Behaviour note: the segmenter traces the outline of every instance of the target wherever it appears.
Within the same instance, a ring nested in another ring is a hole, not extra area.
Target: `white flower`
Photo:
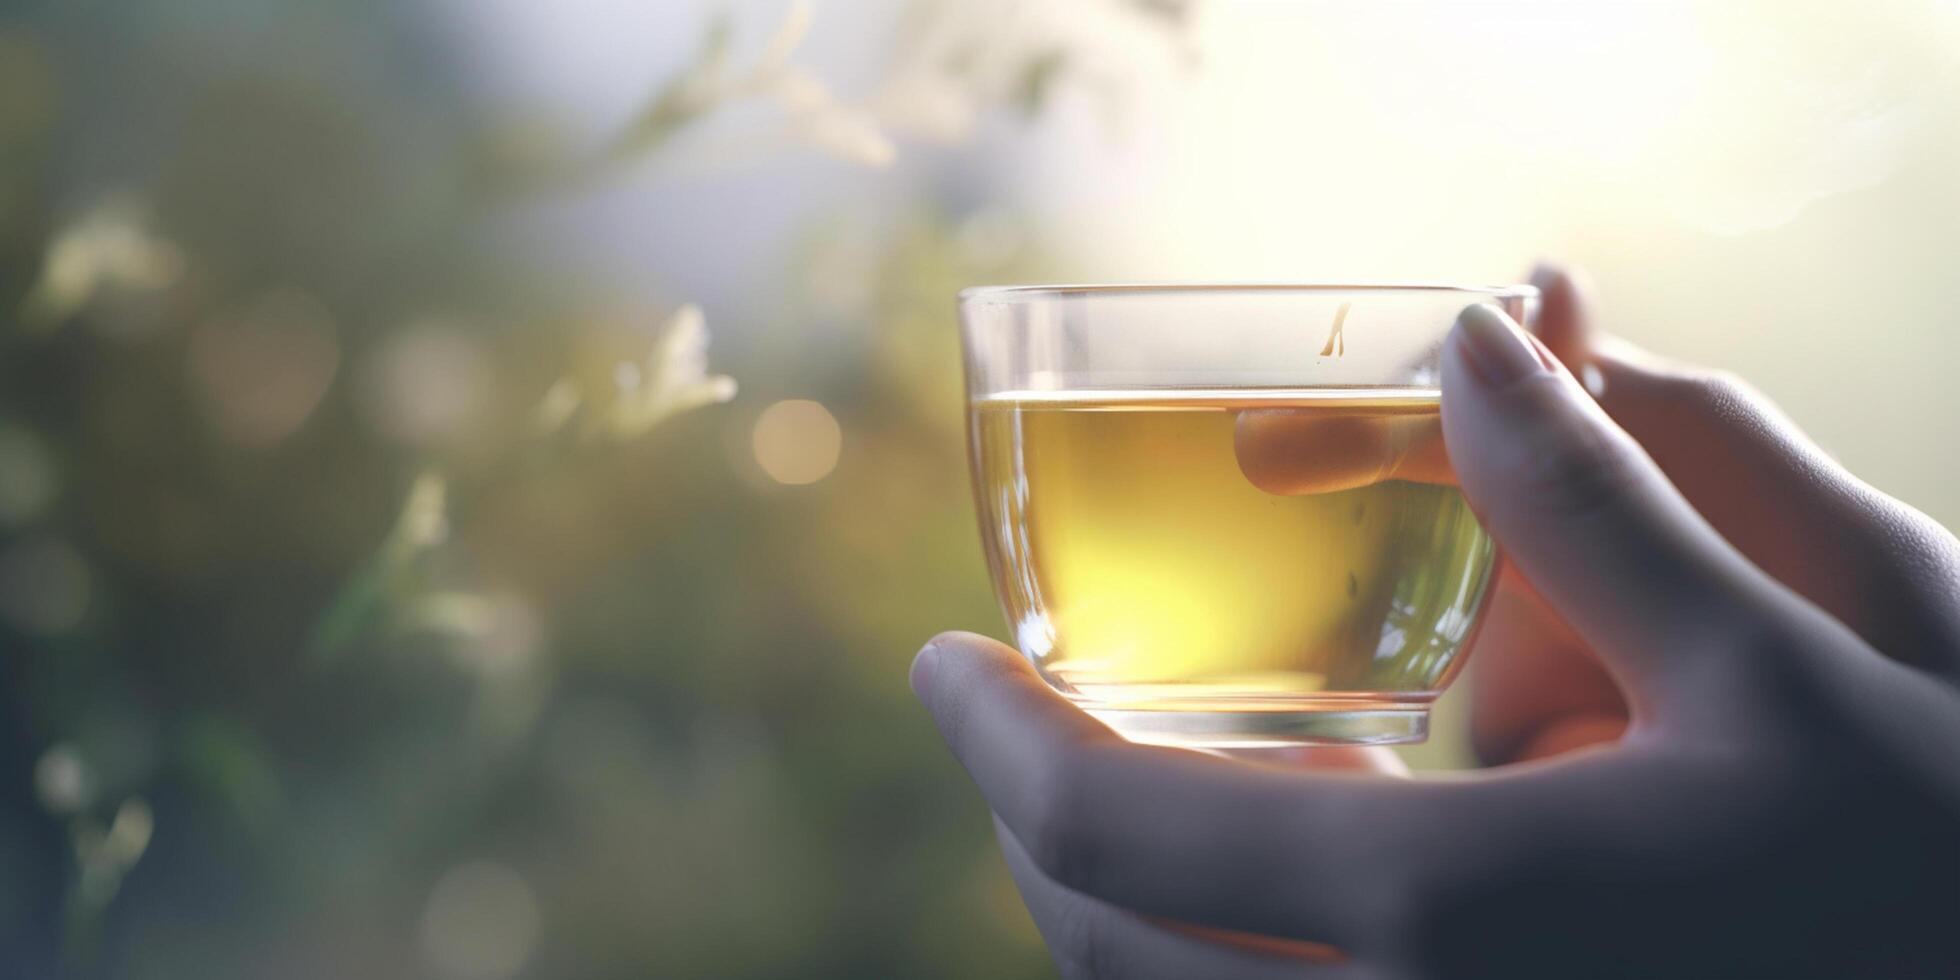
[[[411,553],[433,547],[447,539],[449,527],[447,513],[447,482],[438,472],[424,471],[416,477],[412,483],[397,522],[393,536],[403,549]]]
[[[24,302],[23,311],[28,322],[54,326],[80,310],[100,292],[109,289],[154,290],[170,285],[180,277],[185,261],[175,245],[153,235],[147,228],[147,209],[132,195],[111,195],[52,238],[39,276]]]
[[[852,162],[874,167],[889,166],[896,157],[896,149],[871,112],[841,104],[819,78],[798,69],[789,69],[775,85],[775,97],[790,113],[799,136],[816,148]]]
[[[708,374],[706,353],[707,337],[704,317],[699,307],[689,303],[673,313],[646,360],[628,384],[622,383],[605,424],[607,434],[621,441],[639,436],[667,418],[698,407],[726,402],[733,398],[737,387],[731,377]],[[630,375],[621,374],[622,381]]]
[[[620,362],[613,371],[611,391],[588,391],[575,376],[562,377],[549,387],[533,411],[532,424],[538,436],[547,437],[562,431],[576,419],[582,419],[580,433],[586,441],[626,441],[644,434],[661,422],[692,409],[727,402],[735,396],[736,384],[732,378],[709,373],[706,352],[708,338],[703,314],[697,305],[687,304],[671,315],[643,362]]]

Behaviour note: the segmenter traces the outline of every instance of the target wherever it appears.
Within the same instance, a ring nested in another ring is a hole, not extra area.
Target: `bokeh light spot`
[[[842,443],[841,430],[834,416],[822,405],[814,401],[794,399],[777,402],[765,409],[754,425],[751,442],[756,462],[770,478],[781,484],[800,485],[815,483],[830,474],[838,464]]]
[[[63,814],[76,812],[90,805],[94,798],[94,778],[78,749],[71,743],[59,743],[45,751],[35,765],[34,780],[36,793],[43,807],[52,813]]]
[[[520,874],[509,868],[489,862],[472,862],[455,867],[443,875],[430,894],[421,923],[420,942],[424,956],[438,974],[458,980],[502,980],[517,974],[532,954],[540,933],[540,911],[535,895]]]
[[[479,344],[469,336],[465,325],[441,318],[427,318],[409,324],[375,351],[364,367],[361,408],[375,429],[400,443],[428,446],[455,437],[480,416],[490,393],[492,370]]]
[[[340,358],[332,320],[320,302],[303,293],[284,291],[267,294],[251,304],[201,324],[192,338],[189,352],[191,377],[206,414],[219,433],[232,442],[249,447],[266,447],[276,444],[296,431],[316,409],[336,372]]]

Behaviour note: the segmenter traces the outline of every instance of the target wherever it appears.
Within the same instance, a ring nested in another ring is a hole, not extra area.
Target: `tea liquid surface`
[[[1439,401],[1433,392],[1371,389],[1158,390],[1006,393],[975,402],[969,410],[974,470],[989,562],[1019,644],[1049,678],[1081,702],[1141,709],[1299,710],[1304,703],[1338,704],[1432,697],[1454,668],[1494,573],[1495,549],[1455,486],[1395,478],[1394,460],[1307,459],[1301,465],[1325,465],[1344,489],[1291,495],[1270,494],[1249,482],[1234,452],[1235,423],[1242,410],[1275,410],[1347,431],[1394,431],[1397,447],[1440,437]]]

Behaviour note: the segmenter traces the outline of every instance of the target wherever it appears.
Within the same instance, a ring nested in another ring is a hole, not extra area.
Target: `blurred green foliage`
[[[701,312],[614,294],[495,246],[483,229],[522,196],[551,195],[606,168],[627,168],[723,101],[769,91],[789,74],[798,8],[755,65],[730,67],[726,20],[596,159],[519,138],[413,42],[427,29],[392,4],[40,3],[0,14],[0,870],[0,956],[10,975],[143,977],[1043,976],[1047,961],[993,852],[988,818],[905,691],[905,659],[933,631],[996,625],[968,503],[952,295],[960,286],[1054,269],[1002,240],[999,214],[955,215],[926,200],[874,242],[825,330],[786,321],[714,362],[744,387],[731,405],[732,385],[703,363]],[[814,486],[775,486],[748,456],[747,429],[763,406],[787,396],[821,400],[845,432],[836,469]],[[873,164],[879,145],[846,105],[800,81],[788,97],[821,148]],[[844,219],[808,231],[809,269],[778,270],[791,310],[825,307],[838,284],[822,260],[862,234]],[[1064,52],[1037,43],[1007,93],[1031,111],[1064,74]],[[1178,4],[1137,6],[1174,26]]]

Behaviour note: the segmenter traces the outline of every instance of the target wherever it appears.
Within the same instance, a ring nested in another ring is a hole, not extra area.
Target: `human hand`
[[[1454,780],[1402,780],[1351,774],[1291,772],[1125,742],[1051,692],[1012,649],[975,637],[939,637],[915,661],[914,685],[998,816],[1009,862],[1065,972],[1116,976],[1951,975],[1960,965],[1960,946],[1947,929],[1951,874],[1960,867],[1960,694],[1953,685],[1960,642],[1960,544],[1930,521],[1845,475],[1779,420],[1737,409],[1732,386],[1714,385],[1707,400],[1644,403],[1710,429],[1723,459],[1645,452],[1546,350],[1492,310],[1467,310],[1444,350],[1444,433],[1464,492],[1520,570],[1593,651],[1628,705],[1631,725],[1619,745]],[[1731,513],[1719,532],[1667,479],[1664,467],[1692,492],[1699,465],[1773,495]],[[1349,960],[1309,966],[1277,946],[1259,952],[1187,930],[1186,925],[1341,946]],[[1684,381],[1588,360],[1606,380],[1605,402],[1648,381],[1680,396]],[[1765,571],[1773,558],[1800,568],[1782,579]],[[1711,407],[1727,427],[1704,422],[1695,407]],[[1802,573],[1805,556],[1839,563]]]
[[[1884,650],[1945,660],[1928,666],[1955,675],[1955,651],[1923,650],[1912,639],[1957,627],[1925,621],[1925,611],[1948,608],[1927,593],[1951,588],[1951,579],[1922,573],[1939,562],[1944,532],[1923,516],[1865,485],[1833,462],[1760,394],[1734,376],[1663,360],[1601,330],[1594,303],[1579,276],[1555,266],[1540,266],[1530,278],[1544,299],[1534,330],[1559,360],[1586,379],[1586,386],[1609,415],[1644,447],[1687,500],[1744,556]],[[1625,698],[1579,636],[1549,607],[1514,566],[1503,567],[1470,658],[1471,737],[1479,759],[1496,764],[1546,757],[1619,737],[1627,722]],[[1324,423],[1282,410],[1246,413],[1239,426],[1239,453],[1249,478],[1276,493],[1320,492],[1328,479],[1368,482],[1381,477],[1455,483],[1439,433],[1378,430],[1331,429]]]

